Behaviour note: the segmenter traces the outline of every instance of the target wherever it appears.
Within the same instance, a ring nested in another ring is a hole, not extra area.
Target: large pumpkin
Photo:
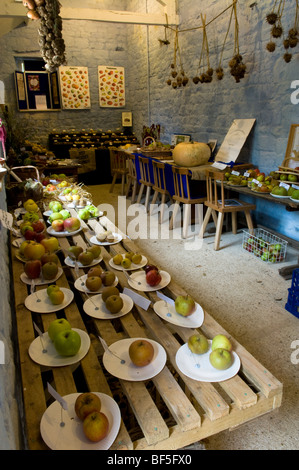
[[[211,149],[207,144],[198,142],[181,142],[175,146],[172,152],[174,162],[179,166],[188,167],[192,167],[205,164],[207,163],[211,155]]]

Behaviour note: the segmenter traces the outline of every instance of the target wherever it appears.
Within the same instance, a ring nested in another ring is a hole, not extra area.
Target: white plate
[[[60,367],[75,364],[81,360],[87,353],[89,349],[90,345],[90,339],[88,334],[84,331],[76,328],[72,328],[73,330],[78,332],[81,338],[81,344],[80,349],[76,355],[72,356],[62,356],[57,353],[54,344],[50,339],[47,332],[43,334],[42,339],[38,336],[29,346],[28,352],[32,360],[37,363],[44,366],[53,367]]]
[[[25,242],[25,238],[18,238],[14,240],[13,239],[12,245],[17,248],[21,248],[20,247],[23,242],[24,240]],[[20,254],[19,256],[21,256]]]
[[[74,202],[69,202],[71,203],[67,204],[67,208],[72,209],[82,209],[86,207],[87,206],[85,205],[90,205],[92,203],[89,201],[87,201],[87,203],[88,204],[84,205],[75,204]],[[104,214],[101,212],[100,211],[99,216],[101,216]]]
[[[74,297],[74,293],[69,289],[65,288],[61,288],[65,296],[62,304],[58,305],[53,305],[51,302],[47,293],[47,289],[40,290],[29,295],[25,300],[25,305],[27,309],[33,312],[40,313],[50,313],[58,311],[65,308],[67,306],[72,302]]]
[[[290,196],[290,200],[296,203],[299,203],[299,200],[298,199],[294,199],[291,197]]]
[[[101,256],[92,261],[92,263],[88,265],[83,265],[81,262],[77,261],[78,268],[82,269],[94,266],[100,263],[103,259]],[[70,267],[75,268],[75,261],[73,260],[68,256],[67,256],[64,261],[65,261],[65,264]]]
[[[171,278],[170,274],[165,271],[159,270],[162,279],[158,285],[153,287],[148,285],[146,281],[146,275],[145,271],[139,271],[131,274],[128,280],[129,285],[136,290],[141,290],[139,291],[147,292],[159,290],[167,286],[170,282]]]
[[[39,278],[34,279],[34,284],[37,285],[43,285],[53,283],[57,281],[60,277],[62,275],[63,271],[61,267],[58,267],[58,272],[55,278],[49,280],[45,280],[41,275]],[[26,274],[24,271],[19,278],[26,284],[31,285],[32,281]]]
[[[50,449],[55,450],[108,450],[116,439],[121,425],[121,415],[119,407],[113,398],[105,394],[98,392],[92,392],[99,396],[101,400],[101,411],[107,416],[109,423],[109,432],[105,438],[98,442],[92,442],[85,437],[83,430],[83,424],[76,415],[74,408],[76,400],[80,393],[75,393],[67,395],[63,397],[67,404],[67,410],[61,411],[61,406],[57,400],[50,405],[44,413],[41,420],[40,427],[41,436]],[[61,421],[61,417],[63,418],[64,426],[60,425]]]
[[[128,338],[116,342],[110,345],[109,349],[120,357],[121,360],[106,350],[103,356],[103,362],[104,366],[108,372],[119,379],[131,381],[141,381],[149,379],[157,375],[164,368],[167,357],[165,349],[157,342],[147,338]],[[154,356],[152,361],[149,365],[142,367],[135,366],[131,361],[128,351],[131,343],[138,339],[145,339],[154,345]]]
[[[189,328],[197,328],[201,326],[204,320],[204,313],[202,307],[196,302],[196,310],[189,316],[185,317],[177,313],[174,306],[169,304],[163,300],[155,302],[153,307],[155,312],[164,320],[173,324]]]
[[[104,245],[102,246],[108,245],[112,245],[118,243],[122,240],[122,236],[120,234],[116,233],[113,232],[112,234],[114,237],[114,241],[110,242],[108,241],[104,241],[102,242],[97,239],[96,236],[92,236],[90,239],[90,242],[96,245]]]
[[[273,193],[267,193],[269,194],[273,197],[278,198],[289,198],[289,196],[288,195],[284,196],[272,194]]]
[[[234,351],[232,352],[233,362],[229,368],[225,370],[218,370],[212,366],[209,360],[209,356],[211,352],[211,342],[209,339],[210,349],[205,353],[201,355],[192,353],[187,343],[180,347],[176,354],[176,361],[177,365],[183,374],[195,380],[205,382],[220,382],[229,379],[238,373],[241,364],[239,356]]]
[[[52,210],[48,210],[44,212],[43,215],[47,217],[50,217],[52,215],[53,211]]]
[[[130,270],[128,271],[139,269],[147,264],[147,259],[146,257],[142,255],[142,258],[140,263],[139,264],[131,263],[130,268],[124,270]],[[110,266],[115,269],[123,271],[123,269],[121,265],[117,265],[113,262],[113,258],[112,257],[109,261]],[[123,255],[123,259],[125,256],[126,255]]]
[[[73,236],[77,234],[82,230],[82,225],[78,230],[71,232],[64,231],[58,232],[56,232],[51,226],[47,228],[48,235],[49,233],[51,236],[58,237]]]
[[[102,299],[102,295],[100,294],[93,296],[84,302],[83,307],[85,313],[94,318],[107,320],[111,320],[115,318],[118,318],[125,315],[130,312],[133,307],[134,303],[130,296],[120,293],[120,295],[123,300],[123,306],[121,310],[117,313],[110,313],[108,309],[106,308],[105,303]]]
[[[87,278],[87,274],[86,274],[82,276],[78,278],[77,278],[74,284],[75,288],[81,292],[89,293],[90,294],[94,294],[101,293],[102,291],[105,287],[102,283],[102,285],[100,289],[96,291],[91,291],[86,287],[85,283]],[[118,279],[116,275],[114,283],[110,286],[108,287],[116,286],[118,283]]]

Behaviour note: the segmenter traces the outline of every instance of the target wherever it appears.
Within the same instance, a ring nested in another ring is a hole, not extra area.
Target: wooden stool
[[[191,209],[192,205],[197,204],[203,203],[206,198],[205,196],[195,197],[191,197],[189,182],[189,178],[191,174],[187,168],[173,166],[172,168],[174,180],[174,187],[175,193],[173,196],[173,200],[175,200],[175,204],[173,212],[170,223],[170,229],[173,229],[175,218],[180,207],[181,203],[185,204],[184,218],[183,223],[183,238],[187,238],[188,224],[191,214]]]
[[[149,200],[151,189],[153,186],[153,184],[151,180],[150,169],[150,162],[148,158],[139,156],[140,172],[140,178],[139,182],[141,186],[140,185],[139,195],[138,193],[137,203],[140,204],[141,198],[144,190],[146,186],[145,208],[147,212],[148,210]]]
[[[113,148],[109,148],[110,154],[111,172],[113,177],[109,192],[113,192],[114,186],[118,177],[121,177],[121,183],[122,185],[121,194],[124,195],[125,183],[126,175],[128,174],[129,170],[127,165],[127,161],[128,155],[126,152]]]
[[[254,233],[254,229],[250,211],[255,209],[256,206],[238,199],[225,200],[224,193],[224,180],[225,178],[224,173],[210,170],[206,171],[207,198],[204,203],[207,209],[200,232],[199,236],[203,237],[211,215],[212,215],[216,228],[214,247],[216,251],[219,249],[223,224],[224,214],[228,213],[232,213],[232,231],[235,235],[237,232],[237,213],[241,211],[245,213],[246,220],[250,233]],[[218,197],[218,185],[220,182],[220,200]]]
[[[156,201],[159,194],[161,194],[160,217],[160,223],[164,222],[163,221],[166,197],[167,195],[171,202],[172,198],[166,188],[165,167],[164,163],[153,160],[152,164],[153,164],[154,179],[154,183],[153,187],[154,193],[151,205],[150,215],[152,214],[154,207]]]

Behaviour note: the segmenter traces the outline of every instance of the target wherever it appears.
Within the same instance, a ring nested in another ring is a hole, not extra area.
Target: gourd
[[[180,166],[187,167],[191,167],[206,164],[211,156],[211,150],[208,144],[197,142],[181,142],[175,146],[172,152],[174,163]]]

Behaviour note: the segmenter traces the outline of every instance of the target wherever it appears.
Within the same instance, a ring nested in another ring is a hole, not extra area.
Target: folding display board
[[[40,71],[29,71],[21,72],[17,71],[14,73],[15,79],[16,97],[19,111],[39,111],[60,110],[60,97],[56,72],[51,73]]]

